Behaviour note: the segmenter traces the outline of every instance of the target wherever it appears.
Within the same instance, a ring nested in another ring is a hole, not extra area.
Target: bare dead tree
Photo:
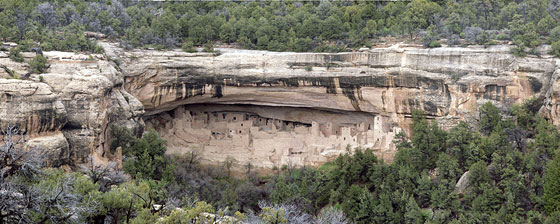
[[[77,182],[76,177],[66,172],[62,177],[57,180],[55,184],[51,185],[40,185],[33,187],[39,194],[37,201],[32,208],[35,212],[44,216],[36,223],[77,223],[84,222],[87,216],[96,212],[100,205],[90,194],[80,195],[74,192],[74,186]]]
[[[89,155],[86,160],[88,161],[86,167],[83,167],[82,171],[87,175],[89,176],[93,183],[97,183],[106,176],[107,176],[110,171],[115,167],[114,164],[109,164],[104,166],[102,165],[96,165],[92,156],[90,155]]]
[[[249,176],[252,172],[253,165],[250,161],[245,164],[246,174]]]
[[[509,128],[505,129],[508,138],[515,148],[520,151],[524,149],[527,145],[527,141],[525,137],[527,136],[527,131],[521,128],[516,127],[514,128]]]
[[[268,208],[273,211],[272,214],[277,215],[282,215],[285,220],[289,223],[295,224],[314,223],[313,216],[304,212],[296,206],[292,204],[271,204],[265,201],[260,201],[258,204],[261,209]],[[246,216],[246,219],[242,221],[245,223],[254,224],[267,223],[261,215],[251,213]],[[279,220],[279,216],[274,219]]]
[[[5,223],[32,223],[28,216],[26,216],[29,207],[33,207],[36,202],[36,198],[39,196],[37,192],[25,185],[15,181],[7,182],[9,181],[0,182],[0,224]]]
[[[215,210],[214,212],[210,213],[202,213],[201,221],[203,221],[209,223],[236,223],[234,222],[236,219],[230,216],[225,215],[229,213],[230,213],[229,207],[224,207],[226,208]]]
[[[87,158],[87,164],[82,167],[82,172],[88,176],[93,182],[99,184],[101,192],[105,192],[111,189],[109,188],[114,185],[117,185],[124,182],[128,179],[126,175],[121,170],[117,169],[117,164],[114,162],[110,162],[107,164],[103,164],[99,165],[95,164],[93,157],[90,154]]]
[[[558,15],[558,10],[560,7],[560,1],[558,0],[551,0],[547,9],[547,10],[551,16],[551,17],[557,21],[560,20],[559,16]]]
[[[322,209],[317,217],[317,220],[316,220],[318,224],[345,224],[350,223],[348,218],[345,215],[343,211],[332,206],[330,206]]]
[[[31,223],[26,214],[29,208],[34,206],[37,201],[36,198],[40,195],[25,183],[25,179],[29,180],[38,173],[43,161],[41,153],[37,152],[33,149],[27,150],[22,149],[26,139],[22,132],[17,127],[9,126],[3,130],[0,130],[1,139],[0,148],[0,223]]]
[[[46,178],[52,178],[52,176],[44,175],[40,170],[43,161],[43,157],[42,153],[34,149],[24,149],[23,147],[26,140],[24,132],[13,126],[9,126],[5,129],[0,131],[1,135],[0,154],[0,224],[5,223],[81,223],[85,222],[85,217],[97,211],[99,203],[94,200],[91,195],[80,195],[74,192],[74,185],[77,183],[76,176],[66,172],[62,177],[56,177],[55,183],[50,183]],[[29,214],[37,214],[41,215],[39,220],[31,220]]]
[[[186,159],[188,160],[187,166],[189,170],[193,170],[199,167],[200,162],[201,158],[200,152],[193,150],[191,150],[190,155],[189,153]]]
[[[23,146],[26,140],[23,132],[19,130],[19,128],[13,126],[9,126],[5,129],[0,131],[1,136],[2,134],[2,142],[0,146],[0,180],[18,173],[23,175],[29,177],[38,172],[43,162],[43,157],[42,153],[34,149],[24,150]]]
[[[249,181],[253,183],[258,183],[259,181],[259,177],[257,173],[253,168],[254,168],[254,166],[249,160],[244,166],[246,170],[246,172],[245,174]]]

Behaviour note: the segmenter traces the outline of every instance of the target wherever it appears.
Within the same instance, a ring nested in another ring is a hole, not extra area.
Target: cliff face
[[[88,60],[88,55],[57,52],[45,52],[51,66],[46,74],[32,75],[28,80],[6,79],[9,75],[0,70],[0,125],[15,124],[25,129],[30,136],[28,147],[42,147],[48,151],[53,165],[83,162],[87,155],[94,153],[108,158],[108,124],[113,123],[141,131],[144,125],[155,130],[167,140],[170,153],[183,153],[196,150],[209,162],[218,162],[233,156],[240,164],[251,163],[257,166],[269,168],[286,164],[301,165],[319,165],[353,148],[372,148],[378,156],[390,161],[395,153],[394,136],[401,131],[409,134],[410,114],[413,109],[421,109],[446,129],[463,119],[476,126],[477,108],[489,100],[505,112],[511,105],[533,97],[543,103],[541,112],[560,126],[559,108],[560,84],[557,80],[556,59],[547,56],[519,58],[511,55],[507,47],[475,48],[447,48],[425,49],[393,47],[359,52],[337,53],[281,53],[228,49],[221,49],[221,54],[144,50],[126,51],[111,43],[102,43],[111,62],[102,55],[94,55],[93,60]],[[0,62],[20,74],[25,74],[26,65],[12,62],[0,52]]]
[[[557,105],[556,60],[545,56],[541,58],[518,58],[509,54],[508,47],[476,48],[447,48],[425,49],[392,47],[361,52],[341,53],[280,53],[244,50],[222,49],[219,56],[206,53],[191,54],[178,51],[123,51],[110,44],[105,44],[108,54],[120,59],[127,91],[139,99],[145,107],[147,126],[155,128],[168,142],[172,152],[200,151],[205,159],[218,162],[230,155],[243,164],[249,162],[259,166],[270,167],[291,163],[298,165],[307,164],[316,165],[324,162],[339,154],[357,147],[369,147],[386,160],[391,160],[395,150],[392,142],[396,133],[402,130],[408,133],[411,109],[422,109],[446,129],[461,120],[475,121],[478,107],[489,100],[503,110],[532,97],[545,101],[542,111],[558,124]]]
[[[47,73],[25,77],[26,71],[26,64],[13,62],[4,54],[0,53],[0,64],[4,65],[9,69],[15,71],[21,79],[9,79],[10,75],[4,70],[0,70],[0,127],[11,125],[17,126],[26,133],[29,139],[26,146],[40,149],[46,152],[48,165],[58,166],[67,164],[71,165],[84,162],[88,155],[96,153],[101,156],[110,157],[107,153],[108,124],[113,123],[126,126],[140,132],[143,127],[143,107],[137,99],[126,92],[122,87],[123,80],[121,75],[110,62],[106,61],[102,55],[96,55],[92,59],[87,55],[59,52],[44,52],[50,66]],[[27,53],[23,55],[29,60],[34,54]]]

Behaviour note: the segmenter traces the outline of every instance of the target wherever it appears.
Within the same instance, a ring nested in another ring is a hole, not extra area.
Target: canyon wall
[[[153,128],[165,138],[171,153],[182,153],[194,150],[200,152],[207,161],[215,163],[232,156],[241,164],[251,163],[258,166],[271,167],[288,164],[301,165],[318,165],[332,159],[337,155],[356,148],[371,148],[380,157],[390,162],[395,152],[393,141],[396,134],[402,130],[409,135],[410,114],[413,109],[421,109],[447,129],[463,119],[476,126],[477,108],[489,100],[505,112],[511,105],[535,97],[544,103],[542,112],[558,124],[557,108],[556,60],[548,56],[519,58],[509,54],[509,47],[499,46],[487,48],[446,48],[425,49],[395,46],[358,52],[334,53],[306,53],[274,52],[228,49],[218,49],[221,53],[186,53],[179,51],[165,51],[143,50],[124,51],[113,44],[104,44],[107,54],[118,59],[125,79],[125,89],[139,100],[145,107],[146,127]]]
[[[9,125],[19,127],[28,140],[24,148],[35,148],[44,152],[46,156],[47,164],[52,166],[73,165],[85,162],[89,155],[94,155],[98,158],[110,158],[108,151],[109,123],[128,127],[140,133],[143,129],[143,106],[138,100],[123,89],[123,78],[114,63],[107,61],[103,55],[89,55],[64,52],[45,52],[49,66],[47,72],[39,75],[26,73],[29,69],[27,64],[14,62],[8,58],[6,52],[0,52],[0,63],[7,69],[0,69],[0,127],[4,128]],[[31,60],[35,53],[22,53],[26,60]]]
[[[410,114],[413,109],[422,109],[442,127],[449,128],[463,119],[476,128],[477,108],[488,100],[505,112],[514,104],[534,97],[542,104],[541,113],[560,126],[559,108],[560,84],[557,79],[557,60],[547,55],[521,58],[511,55],[507,46],[460,48],[445,47],[432,49],[396,46],[355,52],[333,53],[305,53],[275,52],[229,49],[218,49],[220,53],[187,53],[179,51],[135,50],[124,50],[115,43],[101,42],[105,50],[105,55],[92,55],[58,52],[44,52],[51,65],[44,75],[24,75],[28,69],[26,64],[12,62],[5,53],[0,52],[0,63],[24,77],[16,79],[0,68],[0,127],[9,124],[20,126],[29,136],[27,147],[40,148],[47,152],[51,165],[75,164],[84,162],[87,156],[93,154],[102,159],[114,159],[108,148],[110,123],[128,127],[139,133],[146,127],[155,129],[168,142],[168,153],[199,152],[206,163],[222,162],[230,156],[240,164],[250,163],[258,167],[270,168],[285,165],[318,165],[333,159],[339,154],[359,148],[372,148],[375,154],[387,161],[391,161],[395,152],[394,138],[400,131],[409,134]],[[27,60],[35,54],[25,53]]]

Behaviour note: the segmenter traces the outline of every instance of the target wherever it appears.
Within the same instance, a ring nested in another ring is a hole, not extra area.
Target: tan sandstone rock
[[[556,102],[553,98],[555,81],[556,59],[547,56],[519,58],[511,55],[508,46],[497,46],[486,48],[445,48],[425,49],[399,46],[343,53],[301,53],[222,49],[219,56],[208,53],[187,53],[179,51],[164,51],[142,50],[124,51],[115,44],[103,43],[108,55],[119,60],[125,79],[125,88],[145,106],[147,125],[156,129],[169,143],[170,151],[180,153],[196,150],[201,152],[204,158],[212,162],[222,161],[230,155],[240,162],[265,167],[279,166],[285,164],[318,165],[354,148],[373,148],[376,154],[390,161],[395,151],[392,141],[395,135],[402,130],[409,134],[410,113],[414,109],[421,109],[446,129],[463,119],[476,125],[477,108],[488,100],[503,110],[532,97],[550,98],[544,112],[550,114],[551,119],[558,123]]]
[[[45,159],[46,165],[53,166],[60,166],[66,164],[71,164],[70,157],[71,154],[68,142],[62,133],[56,133],[56,134],[37,137],[27,141],[25,146],[26,150],[32,149],[44,153],[43,158]]]
[[[47,151],[48,163],[55,166],[67,164],[71,165],[84,162],[87,156],[93,153],[104,155],[108,150],[107,140],[109,133],[108,126],[112,123],[128,127],[140,133],[143,128],[143,107],[140,102],[125,91],[122,87],[123,81],[122,76],[113,63],[105,60],[103,55],[88,55],[65,52],[44,52],[50,66],[46,73],[30,76],[28,80],[8,79],[0,79],[0,126],[13,125],[18,126],[30,136],[28,147],[34,147]],[[11,62],[6,58],[0,58],[8,68],[21,69],[20,64]]]
[[[378,156],[390,162],[395,152],[394,137],[401,130],[409,135],[410,114],[413,109],[421,109],[446,129],[463,119],[476,126],[477,108],[488,100],[505,111],[512,105],[533,97],[543,101],[542,112],[556,124],[560,124],[558,100],[559,85],[556,59],[549,56],[519,58],[510,54],[507,46],[460,48],[447,47],[431,49],[398,46],[342,53],[309,53],[275,52],[229,49],[218,49],[222,54],[198,53],[186,53],[179,50],[169,51],[140,50],[124,51],[116,43],[102,42],[106,55],[91,55],[63,52],[44,52],[51,65],[46,74],[31,75],[28,80],[4,79],[7,75],[0,71],[0,125],[16,124],[24,128],[31,136],[51,145],[55,154],[74,163],[83,162],[88,155],[94,153],[100,158],[116,158],[108,154],[109,124],[115,124],[131,128],[139,134],[145,122],[167,140],[170,153],[183,153],[195,150],[200,152],[208,162],[220,162],[231,156],[240,164],[251,163],[256,166],[268,168],[285,165],[318,165],[334,158],[339,154],[359,148],[372,148]],[[27,70],[25,64],[11,62],[5,54],[0,54],[0,62],[21,74]],[[68,153],[62,153],[65,149],[60,132],[68,144]]]

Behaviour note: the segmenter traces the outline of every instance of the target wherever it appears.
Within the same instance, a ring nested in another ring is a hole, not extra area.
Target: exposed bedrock
[[[184,153],[197,149],[208,162],[219,162],[230,156],[241,162],[269,168],[286,164],[304,165],[318,165],[335,157],[339,154],[360,147],[373,148],[376,154],[390,162],[396,150],[392,142],[399,131],[409,132],[410,114],[413,109],[421,109],[447,129],[462,119],[476,125],[477,107],[489,100],[503,110],[532,97],[542,100],[541,112],[560,126],[559,110],[560,83],[555,59],[550,56],[518,58],[509,54],[508,47],[474,48],[447,48],[425,49],[392,47],[361,52],[331,53],[282,53],[228,49],[219,49],[222,53],[218,56],[208,53],[185,53],[180,51],[124,50],[111,43],[102,43],[107,55],[92,55],[58,52],[45,52],[51,66],[45,74],[26,76],[27,64],[11,62],[6,53],[0,52],[0,63],[10,70],[0,69],[0,126],[18,125],[30,137],[27,146],[44,150],[51,165],[77,164],[85,161],[88,155],[97,154],[96,158],[114,158],[108,152],[109,124],[130,127],[138,134],[143,130],[144,124],[157,130],[169,143],[170,153]],[[24,53],[28,61],[34,54]],[[14,79],[13,72],[23,79]]]
[[[104,44],[107,54],[118,59],[125,78],[125,89],[145,105],[147,125],[154,128],[169,141],[173,152],[186,152],[199,149],[208,160],[220,161],[229,155],[241,162],[250,162],[254,165],[268,167],[294,162],[298,164],[320,164],[338,153],[357,147],[370,147],[387,160],[391,160],[394,150],[393,136],[402,129],[407,133],[412,109],[422,109],[444,127],[449,127],[461,120],[475,121],[478,105],[490,101],[503,110],[532,97],[546,100],[542,111],[558,124],[556,95],[558,90],[555,77],[556,60],[548,56],[519,58],[509,54],[509,48],[500,46],[488,48],[447,48],[425,49],[392,47],[361,52],[335,53],[282,53],[228,49],[220,49],[219,57],[208,53],[186,53],[178,51],[156,51],[144,50],[124,51],[113,44]],[[258,119],[267,119],[271,122],[281,122],[285,125],[275,126],[259,123]],[[344,142],[344,138],[349,136],[357,142]],[[345,143],[330,144],[331,138]],[[247,142],[241,143],[241,138],[248,138]],[[239,116],[235,120],[227,116]]]
[[[105,153],[108,148],[107,140],[109,132],[108,125],[112,123],[125,126],[137,131],[141,131],[143,127],[143,106],[137,99],[126,92],[122,87],[123,80],[122,76],[112,63],[104,59],[102,55],[89,56],[80,54],[60,52],[44,52],[50,66],[47,73],[25,77],[27,64],[13,62],[5,55],[0,54],[0,63],[26,80],[14,79],[4,70],[0,71],[0,127],[4,128],[9,125],[17,126],[26,134],[28,139],[26,146],[38,149],[44,152],[47,164],[55,166],[80,164],[85,161],[88,155],[95,153],[108,157]],[[30,59],[35,54],[25,53],[26,60]]]

